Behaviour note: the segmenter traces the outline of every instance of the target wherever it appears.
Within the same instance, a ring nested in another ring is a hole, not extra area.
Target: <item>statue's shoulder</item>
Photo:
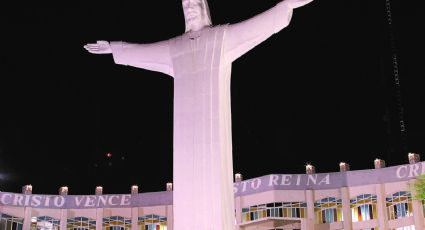
[[[175,43],[179,41],[190,39],[203,36],[206,37],[210,36],[213,34],[221,33],[225,31],[229,24],[222,24],[224,25],[220,25],[207,27],[199,31],[193,32],[187,32],[173,38],[169,39],[170,42]]]
[[[225,24],[213,26],[215,28],[225,28],[230,24],[228,23]]]
[[[213,28],[217,30],[225,30],[229,25],[229,23],[221,25],[218,25],[211,28]]]
[[[230,24],[225,24],[221,25],[218,25],[210,27],[206,29],[206,33],[212,33],[210,34],[215,33],[213,34],[224,32],[228,26]]]

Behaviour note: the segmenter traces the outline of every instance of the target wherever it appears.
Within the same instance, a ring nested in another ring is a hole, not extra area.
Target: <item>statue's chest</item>
[[[188,33],[170,40],[170,46],[173,63],[174,74],[177,78],[195,74],[200,74],[219,68],[222,55],[223,42],[224,36],[224,27],[215,27],[202,30],[196,34]]]

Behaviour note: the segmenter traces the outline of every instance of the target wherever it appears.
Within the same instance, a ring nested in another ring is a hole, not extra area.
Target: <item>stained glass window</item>
[[[96,228],[96,221],[92,219],[90,219],[86,217],[77,217],[73,218],[67,219],[67,230],[95,230]]]
[[[9,215],[0,213],[0,230],[22,230],[23,220],[23,218],[14,217]]]
[[[103,230],[131,230],[131,219],[129,218],[124,217],[120,216],[113,216],[109,217],[103,218],[103,222],[102,227]]]
[[[352,216],[352,221],[355,222],[368,220],[377,219],[377,197],[376,195],[368,194],[362,194],[353,199],[350,199],[350,204]]]
[[[138,218],[138,230],[167,230],[167,217],[163,217],[156,215],[150,214],[152,215],[148,215],[144,216]]]
[[[400,191],[386,198],[386,209],[389,221],[390,220],[399,219],[404,217],[413,216],[412,201],[412,197],[410,192],[402,191]]]
[[[272,203],[250,206],[251,207],[242,208],[242,222],[246,222],[264,218],[271,217],[294,218],[307,218],[307,204],[304,202],[276,202]]]
[[[338,199],[334,197],[328,197],[315,202],[314,207],[315,217],[317,225],[318,224],[335,222],[339,221],[343,221],[342,204],[342,199]]]
[[[48,216],[41,216],[39,217],[32,217],[31,220],[31,230],[59,230],[60,226],[60,220],[58,220]]]

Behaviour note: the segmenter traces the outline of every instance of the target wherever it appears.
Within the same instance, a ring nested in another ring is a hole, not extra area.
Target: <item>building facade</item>
[[[409,155],[410,164],[388,167],[384,167],[384,161],[375,160],[375,169],[350,171],[348,164],[340,163],[340,172],[332,173],[315,173],[312,165],[306,166],[306,174],[273,174],[247,180],[242,180],[240,173],[235,176],[234,190],[235,214],[235,230],[273,230],[278,229],[329,230],[339,229],[350,230],[425,230],[424,201],[413,199],[413,184],[416,178],[425,173],[425,162],[420,162],[417,154]],[[0,192],[0,230],[169,230],[173,230],[173,194],[171,185],[167,183],[167,191],[151,193],[138,193],[137,185],[131,188],[131,194],[102,194],[102,187],[96,187],[95,195],[69,196],[66,187],[60,188],[59,195],[44,195],[32,194],[32,187],[28,185],[23,187],[23,194]]]

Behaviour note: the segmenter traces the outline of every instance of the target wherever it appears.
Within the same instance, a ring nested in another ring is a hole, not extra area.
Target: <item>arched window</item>
[[[350,199],[350,204],[352,216],[352,221],[355,222],[368,220],[377,219],[377,197],[376,195],[368,194],[362,194],[353,199]]]
[[[167,230],[167,217],[163,217],[156,215],[150,214],[152,215],[141,216],[143,217],[138,217],[138,230]]]
[[[269,217],[295,218],[307,218],[307,204],[304,202],[276,202],[272,203],[251,206],[246,208],[242,208],[242,222],[246,222]]]
[[[92,219],[90,219],[86,217],[74,217],[76,218],[67,219],[67,230],[95,230],[96,228],[96,221]]]
[[[315,202],[314,206],[316,223],[318,224],[335,222],[339,221],[343,221],[342,204],[342,200],[334,197],[328,197]]]
[[[400,191],[386,198],[386,208],[388,216],[388,219],[391,220],[398,219],[406,217],[413,216],[412,201],[412,197],[410,192],[402,191]]]
[[[5,214],[0,213],[0,230],[22,230],[23,222],[23,218],[20,218],[12,216]]]
[[[59,230],[60,226],[60,221],[51,217],[47,216],[41,216],[39,217],[32,217],[31,220],[31,230]]]

